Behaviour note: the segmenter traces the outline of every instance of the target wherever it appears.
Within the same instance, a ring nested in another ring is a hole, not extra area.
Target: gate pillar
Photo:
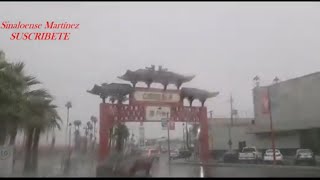
[[[201,107],[200,110],[200,146],[200,157],[202,162],[208,162],[209,158],[210,158],[209,145],[209,140],[208,127],[209,127],[207,115],[207,108],[205,107]]]
[[[99,138],[99,160],[102,161],[106,158],[108,154],[110,149],[109,145],[110,135],[110,130],[112,127],[113,118],[112,113],[111,106],[107,104],[103,103],[101,103],[100,106],[100,119],[99,136],[100,140]]]

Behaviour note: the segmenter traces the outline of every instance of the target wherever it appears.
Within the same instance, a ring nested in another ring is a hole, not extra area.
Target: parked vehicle
[[[135,154],[129,153],[131,154],[126,154],[115,152],[111,152],[111,154],[102,162],[97,165],[96,174],[97,177],[130,177],[135,176],[137,172],[139,172],[144,171],[146,176],[150,176],[150,171],[152,167],[154,159],[155,158],[149,158],[140,153],[140,152]]]
[[[310,165],[316,165],[316,161],[314,153],[313,154],[312,150],[308,149],[298,149],[296,152],[295,163],[294,161],[295,165],[302,163],[308,163]]]
[[[257,150],[256,147],[245,147],[241,150],[243,151],[239,153],[239,161],[242,162],[249,162],[258,163],[262,161],[262,153]]]
[[[179,154],[178,158],[181,159],[188,159],[192,156],[192,152],[188,150],[184,149],[180,149],[182,150],[179,150]]]
[[[264,163],[273,163],[274,158],[273,157],[273,149],[267,149],[264,155],[263,159]],[[277,164],[283,164],[283,156],[280,151],[281,150],[275,149],[275,160]]]
[[[238,152],[234,150],[230,151],[227,151],[223,156],[223,162],[228,163],[233,163],[238,161]]]
[[[175,159],[189,159],[191,157],[192,153],[191,151],[183,149],[177,150],[178,149],[171,151],[170,154],[170,158],[174,160]]]
[[[148,158],[152,157],[150,158],[155,158],[155,160],[159,160],[160,158],[160,154],[161,154],[160,150],[154,149],[149,149],[145,151],[145,156],[150,157]]]
[[[178,159],[179,155],[179,151],[177,150],[171,150],[170,153],[170,159],[175,160],[173,159]]]

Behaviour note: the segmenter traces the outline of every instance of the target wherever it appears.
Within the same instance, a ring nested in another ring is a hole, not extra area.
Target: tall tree
[[[12,125],[18,122],[12,123],[12,122],[17,120],[19,117],[20,104],[22,96],[24,84],[24,78],[21,74],[17,73],[18,67],[19,69],[19,64],[15,64],[9,63],[4,59],[3,55],[0,55],[2,59],[0,61],[0,145],[3,145],[8,134],[13,127]]]
[[[55,111],[56,106],[52,105],[52,97],[46,90],[34,88],[34,85],[41,84],[35,77],[26,75],[24,71],[25,64],[21,62],[15,63],[10,63],[6,61],[4,53],[0,50],[0,145],[4,145],[6,137],[10,137],[10,144],[14,145],[18,130],[23,130],[26,137],[25,160],[25,172],[31,172],[36,170],[37,168],[38,146],[41,132],[43,132],[51,128],[60,128],[60,118],[56,110]]]
[[[95,116],[91,116],[90,119],[92,121],[93,125],[93,138],[92,149],[94,150],[95,149],[96,139],[96,124],[98,120]]]
[[[116,140],[116,151],[121,152],[123,149],[125,141],[128,139],[130,134],[128,129],[126,125],[122,123],[120,123],[116,125],[115,131],[113,135]]]
[[[60,129],[60,125],[61,119],[58,114],[56,110],[56,106],[52,104],[52,100],[49,94],[42,94],[43,91],[35,91],[28,97],[27,108],[26,108],[28,113],[24,115],[30,120],[25,125],[27,133],[26,156],[24,170],[27,173],[32,172],[30,173],[34,173],[37,171],[38,153],[38,148],[40,136],[41,132],[43,132],[51,128],[56,128]],[[39,94],[35,93],[38,92]]]
[[[80,127],[82,123],[80,120],[75,120],[73,123],[75,127],[75,131],[74,134],[75,140],[74,138],[75,142],[75,148],[76,150],[80,150],[81,139],[80,132]]]

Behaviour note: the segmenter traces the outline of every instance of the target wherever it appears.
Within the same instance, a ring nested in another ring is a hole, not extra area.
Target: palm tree
[[[36,171],[37,167],[38,147],[39,140],[40,134],[43,130],[43,126],[50,124],[46,117],[47,111],[51,111],[57,106],[51,105],[52,97],[46,90],[42,89],[31,90],[31,87],[40,83],[35,77],[31,76],[25,76],[23,71],[25,66],[24,63],[17,63],[11,65],[10,69],[19,77],[23,80],[21,85],[16,87],[20,93],[18,99],[17,97],[17,102],[15,116],[10,116],[10,144],[14,146],[16,136],[17,134],[18,128],[26,129],[27,139],[26,148],[25,171]],[[56,118],[59,119],[59,117],[55,110],[54,112]]]
[[[93,125],[93,140],[94,138],[92,145],[92,149],[94,150],[96,142],[96,124],[98,120],[95,116],[91,116],[90,119],[92,121]]]
[[[93,125],[93,129],[94,133],[93,131],[94,137],[95,140],[96,138],[96,124],[98,120],[97,119],[95,116],[91,116],[90,119],[92,121]]]
[[[87,130],[87,135],[91,135],[89,136],[90,142],[92,139],[93,133],[92,135],[93,126],[91,122],[89,120],[87,123],[87,128],[86,126]]]
[[[80,146],[80,127],[82,123],[80,120],[75,120],[73,123],[75,127],[75,133],[74,131],[75,140],[74,138],[75,142],[75,149],[78,150],[79,150]]]
[[[77,130],[78,128],[78,131],[82,123],[80,120],[75,120],[73,123]]]
[[[14,125],[18,122],[11,123],[16,120],[20,118],[19,117],[21,108],[20,103],[22,97],[24,84],[25,84],[24,77],[17,72],[20,64],[18,62],[17,64],[7,63],[5,59],[1,59],[0,62],[0,145],[3,145],[6,138],[13,128],[12,125]]]
[[[65,139],[66,137],[66,142],[67,144],[68,134],[68,128],[72,128],[69,126],[69,112],[71,107],[72,109],[72,104],[69,100],[65,105],[66,108],[67,106],[67,117],[66,130]]]
[[[0,143],[4,144],[3,143],[2,139],[9,134],[10,140],[10,145],[14,145],[16,136],[19,128],[22,128],[21,125],[25,120],[25,113],[24,111],[27,97],[31,95],[41,95],[48,94],[43,90],[30,90],[32,86],[40,83],[35,77],[31,76],[25,76],[24,71],[25,64],[20,62],[21,63],[13,63],[9,64],[2,60],[0,63],[1,70],[0,77],[0,84],[2,85],[0,89],[0,93],[3,97],[0,97],[2,103],[5,103],[5,107],[0,109],[4,110],[0,114],[2,120],[2,128],[6,127],[2,132],[4,133],[0,135]],[[5,90],[1,88],[7,88]]]
[[[38,149],[40,134],[46,130],[54,127],[59,129],[61,120],[56,110],[57,105],[52,105],[52,99],[46,97],[50,95],[46,95],[45,97],[41,96],[32,96],[28,97],[27,108],[27,112],[25,115],[29,120],[25,125],[27,133],[26,152],[26,156],[24,170],[26,173],[30,172],[34,173],[37,169],[38,155]]]
[[[121,123],[120,123],[118,124],[117,124],[114,131],[113,138],[117,139],[116,140],[116,151],[121,152],[123,149],[123,145],[124,147],[125,142],[129,137],[130,134],[128,129],[126,125]]]
[[[85,147],[84,151],[86,152],[87,151],[88,137],[89,134],[89,143],[91,142],[92,138],[92,129],[93,127],[90,121],[89,120],[86,124],[85,128],[84,126],[85,134],[85,140],[84,149]]]
[[[24,83],[22,88],[23,90],[22,95],[16,110],[15,116],[12,116],[10,120],[11,120],[10,125],[11,123],[10,134],[10,145],[14,145],[15,143],[16,136],[19,128],[23,128],[21,126],[25,120],[25,106],[26,104],[22,101],[27,101],[27,98],[31,96],[37,96],[47,98],[51,98],[51,94],[50,96],[45,89],[30,90],[31,87],[40,83],[35,77],[29,76],[27,76],[23,78],[25,83]],[[22,73],[22,70],[24,65],[22,64],[18,64],[18,66],[23,66],[21,67],[22,69],[21,70],[17,70],[17,73]]]
[[[19,121],[24,119],[26,103],[26,99],[29,88],[32,85],[38,83],[35,78],[29,77],[24,75],[23,71],[24,67],[24,63],[8,63],[5,59],[3,52],[1,52],[0,69],[0,110],[1,108],[0,115],[0,144],[3,145],[6,138],[9,134],[11,136],[10,140],[10,144],[14,145],[15,138],[17,133],[18,125],[23,123]]]
[[[55,128],[50,129],[52,130],[52,136],[50,149],[53,150],[55,145]]]
[[[48,124],[47,131],[52,131],[52,136],[51,149],[53,149],[55,144],[55,129],[61,130],[60,122],[61,124],[62,122],[62,120],[56,111],[56,109],[52,109],[53,113],[52,111],[52,116],[48,118],[50,118],[51,119]]]
[[[60,118],[55,110],[56,106],[52,105],[52,97],[45,89],[34,89],[33,86],[40,83],[35,77],[26,75],[24,71],[25,64],[21,62],[17,63],[8,63],[5,58],[4,53],[0,50],[0,145],[3,145],[6,138],[10,136],[10,144],[14,146],[17,132],[23,130],[26,137],[26,151],[25,166],[24,171],[35,171],[37,167],[38,145],[41,132],[45,131],[51,127],[60,129],[59,122]]]

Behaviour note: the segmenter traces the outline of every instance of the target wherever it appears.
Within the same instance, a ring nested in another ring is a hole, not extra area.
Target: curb
[[[293,169],[316,170],[320,170],[320,167],[306,166],[301,166],[283,165],[277,165],[253,164],[243,164],[225,163],[210,163],[206,164],[199,162],[171,162],[171,164],[175,164],[192,165],[210,166],[223,167],[232,167],[249,168],[274,168],[289,169]]]

